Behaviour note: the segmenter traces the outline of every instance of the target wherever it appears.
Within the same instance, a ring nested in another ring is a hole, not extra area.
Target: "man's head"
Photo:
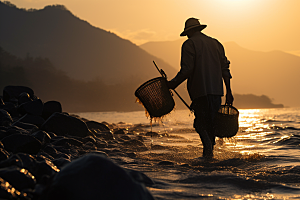
[[[190,18],[186,20],[184,30],[180,35],[181,36],[187,36],[185,35],[190,36],[192,32],[193,34],[194,32],[203,30],[208,25],[201,25],[199,21],[199,19],[194,18]]]

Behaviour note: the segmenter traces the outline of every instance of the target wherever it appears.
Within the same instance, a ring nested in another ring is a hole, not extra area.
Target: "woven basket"
[[[239,127],[239,123],[238,121],[239,115],[239,111],[234,107],[230,105],[221,105],[220,109],[218,111],[215,118],[215,136],[222,138],[227,137],[232,137],[236,135],[238,131]]]
[[[141,85],[135,92],[135,95],[143,105],[148,112],[151,118],[156,117],[161,117],[169,113],[174,109],[175,103],[167,85],[167,83],[166,79],[162,77],[158,77],[150,80]]]

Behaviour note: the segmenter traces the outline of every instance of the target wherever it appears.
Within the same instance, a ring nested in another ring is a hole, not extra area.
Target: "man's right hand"
[[[175,85],[174,82],[170,81],[167,81],[167,85],[169,89],[173,89],[173,91],[176,87],[176,83]]]

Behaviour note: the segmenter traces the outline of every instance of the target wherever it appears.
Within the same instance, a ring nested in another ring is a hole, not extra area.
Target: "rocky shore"
[[[122,167],[113,159],[121,155],[130,158],[136,158],[136,152],[147,150],[144,140],[147,135],[152,135],[156,133],[137,134],[139,127],[135,126],[126,130],[115,124],[95,122],[64,112],[61,105],[58,101],[52,101],[44,102],[35,95],[32,89],[22,86],[6,86],[0,99],[0,195],[0,199],[21,199],[32,200],[37,199],[45,200],[56,199],[72,200],[81,199],[115,199],[146,200],[154,199],[146,187],[154,184],[152,180],[143,173],[138,171]]]

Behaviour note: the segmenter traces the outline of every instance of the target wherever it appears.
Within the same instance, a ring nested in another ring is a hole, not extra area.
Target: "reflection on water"
[[[283,108],[281,109],[262,109],[240,110],[239,121],[240,128],[238,133],[235,137],[226,139],[217,139],[214,151],[214,160],[208,161],[201,159],[202,145],[199,137],[192,127],[193,121],[193,116],[189,111],[181,110],[173,112],[160,123],[153,124],[152,130],[149,124],[149,120],[145,117],[144,112],[110,113],[81,113],[80,116],[100,122],[105,121],[113,123],[125,122],[118,125],[128,129],[140,124],[144,126],[134,133],[142,135],[143,132],[154,131],[158,133],[158,137],[145,136],[144,141],[149,150],[137,153],[136,161],[144,164],[124,164],[124,167],[136,169],[144,172],[156,182],[155,186],[148,188],[157,199],[185,199],[189,198],[218,199],[295,199],[300,198],[300,156],[299,152],[300,136],[300,108]]]

